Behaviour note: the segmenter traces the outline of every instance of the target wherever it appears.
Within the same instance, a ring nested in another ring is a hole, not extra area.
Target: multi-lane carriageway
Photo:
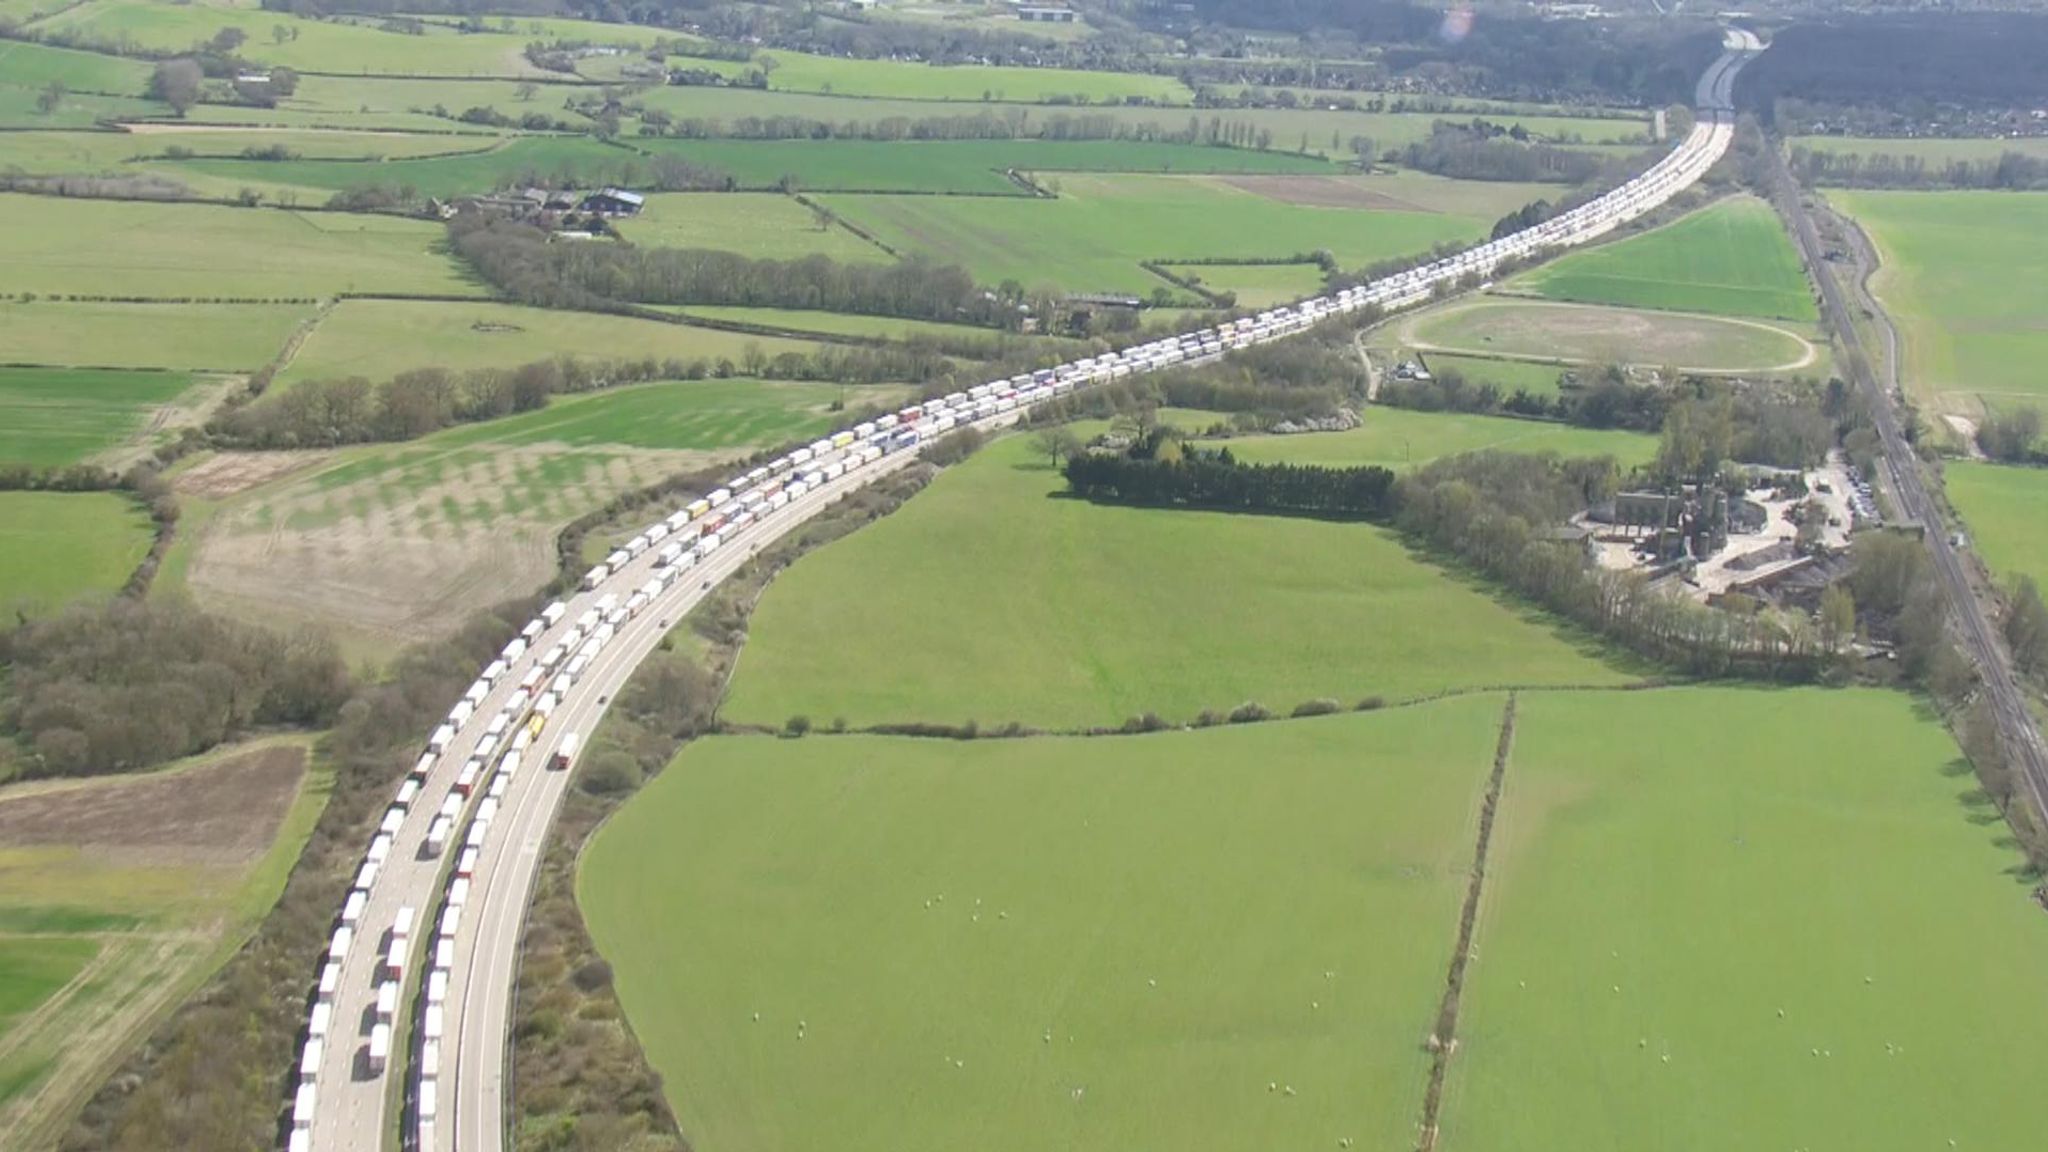
[[[1693,182],[1724,153],[1732,135],[1732,85],[1739,68],[1762,47],[1748,32],[1731,31],[1722,55],[1699,81],[1696,124],[1689,136],[1648,171],[1599,199],[1533,228],[1397,276],[1233,322],[954,394],[841,432],[751,472],[664,518],[584,579],[584,588],[531,622],[477,683],[405,781],[368,848],[317,973],[306,1038],[292,1070],[287,1146],[290,1152],[375,1152],[398,1133],[403,1146],[425,1152],[503,1152],[509,1027],[520,933],[547,832],[572,774],[549,766],[575,757],[573,734],[587,740],[614,695],[672,625],[754,553],[841,497],[912,462],[917,443],[969,425],[989,431],[1015,423],[1037,402],[1133,373],[1214,359],[1231,350],[1293,334],[1326,317],[1372,305],[1391,310],[1428,300],[1438,285],[1490,274],[1502,259],[1586,242],[1656,207]]]

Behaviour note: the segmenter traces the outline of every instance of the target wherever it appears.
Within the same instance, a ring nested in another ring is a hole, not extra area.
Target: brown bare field
[[[1220,182],[1236,189],[1282,203],[1314,207],[1416,212],[1431,212],[1435,209],[1394,197],[1367,187],[1355,180],[1342,177],[1318,175],[1273,175],[1252,174],[1216,177]]]
[[[307,752],[303,741],[272,739],[149,775],[27,783],[0,790],[0,954],[11,947],[81,949],[83,962],[64,983],[0,1029],[0,1152],[47,1148],[106,1074],[207,972],[274,900],[325,792],[306,786]]]
[[[326,450],[299,450],[294,451],[244,452],[224,452],[216,454],[176,474],[171,485],[179,493],[204,499],[225,499],[328,460],[334,453]]]
[[[244,865],[267,850],[277,826],[296,794],[306,759],[302,748],[282,745],[262,748],[183,771],[73,782],[0,799],[0,846],[69,845],[122,856],[138,853],[152,862],[225,867]]]
[[[293,470],[286,481],[243,495],[208,522],[188,574],[188,585],[203,604],[277,623],[308,621],[333,628],[351,657],[375,659],[423,636],[446,634],[482,607],[531,592],[555,575],[554,536],[561,526],[616,494],[741,453],[606,448],[602,451],[540,444],[442,449],[418,446],[350,450]]]

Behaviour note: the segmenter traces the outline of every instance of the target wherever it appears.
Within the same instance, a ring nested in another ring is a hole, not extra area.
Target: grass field
[[[1463,375],[1470,383],[1494,385],[1508,396],[1519,390],[1542,396],[1558,394],[1561,369],[1555,365],[1438,353],[1427,355],[1426,361],[1428,368],[1438,374],[1453,370]]]
[[[2002,583],[2022,575],[2030,576],[2043,588],[2048,590],[2048,533],[2043,533],[2043,509],[2048,509],[2048,470],[1950,460],[1944,466],[1944,492],[1962,516],[1971,544]]]
[[[305,772],[303,742],[285,737],[212,754],[142,776],[16,784],[0,790],[0,1147],[11,1151],[53,1146],[84,1093],[90,1092],[155,1020],[238,946],[244,933],[274,904],[326,798],[329,775]]]
[[[889,254],[837,224],[821,228],[812,212],[789,196],[767,193],[670,193],[650,195],[640,215],[617,222],[620,235],[638,245],[681,248],[704,248],[737,252],[759,259],[793,259],[817,254],[848,262],[888,262]]]
[[[1254,699],[1282,712],[1312,698],[1411,697],[1449,688],[1524,683],[1612,683],[1624,675],[1542,620],[1526,617],[1410,555],[1390,534],[1369,526],[1294,519],[1110,508],[1055,497],[1064,485],[1024,436],[1003,440],[947,474],[886,521],[809,555],[773,584],[760,603],[724,715],[736,721],[778,725],[795,713],[860,725],[896,721],[1062,726],[1113,725],[1148,710],[1178,722]],[[1061,589],[1060,596],[999,596],[1001,589]]]
[[[1244,308],[1261,308],[1306,297],[1320,292],[1325,281],[1321,266],[1311,263],[1284,263],[1280,264],[1221,265],[1168,267],[1177,274],[1192,278],[1211,291],[1227,291],[1235,294],[1236,306]]]
[[[61,493],[0,491],[0,607],[11,619],[16,609],[52,610],[74,601],[106,598],[121,589],[149,549],[152,534],[148,516],[127,498],[110,493]]]
[[[1449,1152],[1766,1149],[2005,1149],[2031,1146],[2037,1126],[2030,1066],[1991,1054],[2028,1051],[2048,1019],[2048,929],[1999,820],[1941,725],[1906,695],[1861,691],[1721,689],[1628,694],[1524,695],[1494,845],[1439,1147]]]
[[[964,265],[987,283],[1013,278],[1031,287],[1049,283],[1068,290],[1149,293],[1164,283],[1138,266],[1140,261],[1227,258],[1280,261],[1326,248],[1351,267],[1424,249],[1441,242],[1483,237],[1491,219],[1408,210],[1362,211],[1284,203],[1231,186],[1221,178],[1071,174],[1051,181],[1061,194],[1057,200],[829,195],[819,199],[897,248]]]
[[[243,209],[214,206],[79,200],[0,194],[0,282],[19,292],[165,297],[293,299],[344,292],[469,294],[482,292],[440,248],[443,230],[435,223],[387,217]]]
[[[1898,327],[1905,346],[1904,384],[1910,391],[1943,407],[1973,408],[2015,401],[2048,402],[2048,382],[2038,369],[2048,355],[2048,248],[2048,194],[1987,192],[1836,192],[1829,197],[1863,225],[1880,250],[1883,267],[1873,285]]]
[[[1649,462],[1658,448],[1657,437],[1631,432],[1574,428],[1570,426],[1486,416],[1418,412],[1384,407],[1366,409],[1361,427],[1345,432],[1232,438],[1228,443],[1233,454],[1244,461],[1287,462],[1326,466],[1378,465],[1399,471],[1445,456],[1484,450],[1527,452],[1547,451],[1568,457],[1612,455],[1625,466]]]
[[[554,536],[562,525],[619,493],[765,445],[817,433],[834,423],[828,407],[841,396],[839,387],[730,380],[650,384],[558,399],[543,410],[487,423],[456,427],[415,442],[313,454],[222,454],[178,475],[179,489],[199,502],[217,502],[192,548],[164,573],[208,605],[280,625],[309,619],[335,627],[353,658],[378,659],[421,637],[454,629],[484,603],[530,593],[556,571]],[[848,404],[897,398],[899,389],[848,389]]]
[[[1189,104],[1194,93],[1178,80],[1167,76],[1030,67],[976,66],[943,67],[904,61],[854,59],[813,55],[795,51],[767,50],[746,63],[689,58],[673,61],[673,66],[705,69],[735,76],[750,70],[767,70],[770,90],[920,101],[1044,103],[1072,97],[1075,104],[1115,104],[1133,96],[1164,104]]]
[[[65,302],[44,299],[32,302],[0,301],[0,346],[7,361],[24,364],[72,365],[83,361],[96,367],[223,370],[253,370],[276,355],[294,326],[313,312],[312,304],[272,305]]]
[[[891,317],[790,309],[690,305],[676,309],[680,314],[718,321],[752,324],[827,335],[905,339],[921,336],[950,340],[993,340],[1005,335],[994,329],[977,326]]]
[[[1724,200],[1653,231],[1566,256],[1515,279],[1516,285],[1552,298],[1595,303],[1810,322],[1816,319],[1815,305],[1798,256],[1772,209],[1760,200],[1744,197]]]
[[[305,342],[279,382],[357,375],[380,381],[409,369],[436,366],[456,371],[489,367],[507,368],[564,355],[593,360],[646,357],[739,362],[751,344],[770,356],[789,351],[807,353],[817,346],[807,342],[593,313],[569,312],[487,302],[474,303],[349,300],[336,305]]]
[[[1996,160],[2007,151],[2048,160],[2048,138],[2036,137],[2012,138],[1870,138],[1819,136],[1803,136],[1789,139],[1789,147],[1833,155],[1884,155],[1917,157],[1936,169],[1952,161],[1981,161]]]
[[[1024,190],[1003,175],[1009,169],[1028,172],[1225,173],[1331,173],[1337,170],[1328,161],[1287,152],[1134,141],[1055,141],[1027,140],[904,141],[888,142],[853,139],[769,141],[728,139],[635,141],[635,145],[659,154],[671,153],[730,173],[745,188],[777,187],[787,176],[806,191],[943,192],[1025,196]]]
[[[0,464],[23,464],[43,468],[73,464],[132,437],[142,429],[152,409],[170,403],[192,386],[192,378],[184,373],[0,368]]]
[[[501,142],[498,137],[304,130],[209,129],[202,125],[190,125],[177,131],[123,132],[97,131],[40,131],[0,134],[0,165],[33,174],[134,174],[142,171],[192,182],[192,162],[167,159],[170,149],[180,148],[198,157],[236,157],[245,150],[281,147],[309,160],[348,161],[347,167],[372,175],[379,169],[369,161],[485,150]],[[273,166],[284,172],[282,162],[238,161],[238,171],[253,177],[246,183],[266,183],[264,173]]]
[[[1204,128],[1213,120],[1270,132],[1274,148],[1345,158],[1351,136],[1370,137],[1380,149],[1399,147],[1428,136],[1439,113],[1375,113],[1320,109],[1194,109],[1183,106],[1133,106],[1098,102],[1089,106],[1050,106],[1025,102],[1013,91],[1007,100],[980,102],[980,87],[973,89],[971,107],[936,105],[928,100],[866,98],[856,101],[833,95],[729,87],[669,86],[646,89],[635,98],[676,117],[715,120],[727,125],[746,117],[788,116],[831,123],[987,113],[1007,119],[1017,118],[1019,135],[1034,135],[1057,119],[1105,119],[1134,132],[1184,133],[1193,114]],[[1529,115],[1486,117],[1503,126],[1517,124],[1543,137],[1576,131],[1590,145],[1603,145],[1643,135],[1643,120],[1597,120]]]
[[[484,150],[414,159],[396,159],[374,164],[318,159],[267,161],[237,159],[197,159],[161,162],[155,166],[167,172],[186,172],[227,181],[268,184],[330,192],[364,186],[411,187],[421,195],[441,197],[486,193],[505,185],[554,180],[586,184],[620,182],[632,185],[651,171],[651,162],[635,153],[583,136],[516,137]],[[455,151],[476,143],[468,138],[452,137],[441,151]]]
[[[1185,1149],[1408,1147],[1428,1062],[1422,1046],[1437,1004],[1502,702],[1491,696],[1362,716],[1126,739],[953,742],[869,738],[719,738],[698,743],[607,824],[585,854],[577,892],[595,940],[615,968],[621,998],[692,1144],[731,1152],[776,1148]]]
[[[521,21],[510,30],[463,34],[448,24],[428,21],[421,35],[381,28],[375,18],[315,20],[255,8],[208,4],[168,4],[134,0],[89,0],[38,22],[38,31],[84,34],[106,42],[159,52],[181,52],[229,27],[241,29],[247,38],[239,53],[253,61],[305,71],[418,76],[507,76],[546,75],[523,59],[523,48],[535,38]],[[602,43],[644,44],[661,33],[649,28],[562,21],[582,28],[577,37]],[[277,26],[295,34],[281,42],[272,36]]]
[[[1527,358],[1561,365],[1634,363],[1710,372],[1822,373],[1823,357],[1805,327],[1718,316],[1522,300],[1509,297],[1485,297],[1451,303],[1396,321],[1401,339],[1414,348],[1484,355]]]
[[[169,107],[139,98],[68,93],[53,110],[45,112],[37,105],[41,89],[9,84],[0,79],[0,128],[22,130],[85,129],[102,120],[116,120],[166,114]]]
[[[20,41],[9,40],[0,44],[0,73],[7,85],[40,91],[55,82],[74,92],[116,96],[140,97],[147,91],[151,73],[151,65],[135,60]]]

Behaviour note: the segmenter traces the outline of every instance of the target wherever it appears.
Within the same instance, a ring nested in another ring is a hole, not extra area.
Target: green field
[[[90,938],[70,937],[15,936],[0,938],[0,1041],[4,1041],[10,1024],[17,1018],[31,1011],[72,980],[98,953],[99,944]]]
[[[761,600],[724,715],[736,721],[777,725],[796,713],[860,725],[896,721],[1064,726],[1112,725],[1149,710],[1178,722],[1254,699],[1281,712],[1312,698],[1410,697],[1451,688],[1528,683],[1613,683],[1624,675],[1539,618],[1528,617],[1410,555],[1389,533],[1370,526],[1285,518],[1111,508],[1054,497],[1064,484],[1023,436],[1001,441],[950,472],[889,519],[809,555],[779,579]],[[1061,589],[1060,596],[1022,594],[1029,589]]]
[[[479,368],[506,368],[565,355],[591,360],[643,358],[740,362],[751,345],[770,356],[785,352],[809,353],[817,346],[808,342],[594,313],[569,312],[485,302],[474,303],[349,300],[338,304],[320,323],[279,381],[286,382],[359,375],[377,382],[409,369],[436,366],[456,371]]]
[[[1555,365],[1438,353],[1426,356],[1427,366],[1434,374],[1454,370],[1464,376],[1469,383],[1495,386],[1506,396],[1521,390],[1540,397],[1558,394],[1561,369]]]
[[[1423,1046],[1440,994],[1502,701],[1483,696],[1364,716],[1122,739],[955,742],[870,738],[714,738],[695,745],[606,825],[584,855],[577,893],[597,944],[614,966],[621,999],[692,1144],[725,1152],[765,1149],[1191,1149],[1408,1147],[1428,1065]]]
[[[746,63],[688,58],[672,61],[672,66],[704,69],[732,76],[752,70],[767,70],[770,90],[919,101],[1043,103],[1071,98],[1077,106],[1095,103],[1114,104],[1135,96],[1156,103],[1186,105],[1194,94],[1176,78],[1141,74],[1027,67],[987,66],[937,66],[905,61],[855,59],[813,55],[794,51],[768,50]]]
[[[1515,284],[1553,299],[1809,322],[1816,320],[1816,308],[1798,256],[1772,209],[1760,200],[1744,197],[1720,201],[1665,227],[1563,257],[1516,279]]]
[[[172,402],[194,383],[188,374],[120,371],[0,368],[0,465],[23,464],[43,468],[74,464],[128,439],[143,427],[151,409]]]
[[[482,292],[441,249],[443,230],[435,223],[389,217],[243,209],[217,206],[77,200],[0,193],[0,282],[19,292],[166,297],[296,299],[342,292],[473,294]]]
[[[1962,517],[1971,543],[2002,583],[2023,575],[2032,577],[2043,588],[2048,590],[2048,533],[2043,533],[2043,510],[2048,508],[2048,470],[1951,460],[1943,466],[1945,493]]]
[[[555,399],[545,408],[496,421],[454,429],[431,438],[437,449],[481,445],[559,445],[585,449],[606,446],[669,450],[707,450],[776,443],[822,433],[834,424],[828,407],[845,392],[850,404],[885,402],[896,395],[891,389],[868,387],[841,389],[837,384],[773,382],[731,379],[654,383]]]
[[[378,660],[423,636],[451,633],[474,614],[476,604],[529,594],[556,572],[555,535],[563,525],[625,491],[823,430],[837,422],[829,406],[843,396],[839,386],[708,380],[633,386],[556,399],[542,410],[484,423],[459,426],[409,443],[357,447],[298,461],[300,468],[228,498],[213,510],[186,557],[166,569],[205,605],[282,626],[310,620],[334,627],[351,658]],[[240,467],[276,457],[230,453],[180,474],[183,485],[204,486],[209,465]],[[902,390],[848,388],[843,393],[848,405],[896,401]]]
[[[984,283],[1014,278],[1029,287],[1050,284],[1067,290],[1127,292],[1146,295],[1164,283],[1139,267],[1139,262],[1215,258],[1282,260],[1326,248],[1351,267],[1426,249],[1437,242],[1481,239],[1492,221],[1423,211],[1359,211],[1281,203],[1204,177],[1064,175],[1057,180],[1059,199],[905,197],[841,195],[819,197],[843,217],[864,226],[896,248],[967,266]]]
[[[420,35],[380,27],[376,18],[315,20],[254,8],[207,4],[168,4],[134,0],[89,0],[38,22],[37,30],[87,35],[105,43],[158,52],[181,52],[227,28],[238,28],[248,37],[238,52],[252,61],[307,71],[382,75],[487,76],[546,75],[523,59],[524,47],[536,37],[521,20],[508,30],[463,34],[447,23],[428,21]],[[646,44],[662,33],[652,28],[554,20],[554,25],[574,27],[573,37],[616,44]],[[276,40],[272,30],[281,26],[294,35]]]
[[[1192,278],[1211,291],[1234,293],[1236,306],[1243,308],[1263,308],[1317,294],[1323,289],[1324,277],[1321,266],[1311,263],[1169,266],[1170,271],[1182,276]]]
[[[194,125],[174,132],[44,131],[0,134],[0,166],[35,174],[123,174],[150,173],[191,182],[197,162],[168,159],[171,149],[181,149],[197,157],[237,157],[246,149],[284,148],[303,158],[340,162],[372,179],[379,166],[368,161],[482,151],[498,145],[500,137],[299,130],[209,130],[204,126]],[[264,184],[268,170],[287,171],[291,162],[237,161],[235,170],[251,178],[237,183]],[[222,180],[230,194],[235,185]]]
[[[0,609],[11,619],[16,608],[54,609],[74,601],[104,598],[121,589],[150,547],[151,527],[147,515],[128,499],[111,493],[61,493],[0,491]]]
[[[141,97],[148,88],[152,67],[140,61],[19,41],[0,41],[0,74],[6,85],[41,90],[54,81],[75,92],[117,96]]]
[[[1863,225],[1879,248],[1884,266],[1873,284],[1899,329],[1905,345],[1904,383],[1912,391],[1945,407],[1974,400],[1995,407],[2002,400],[2048,401],[2048,382],[2038,368],[2048,357],[2048,329],[2041,320],[2048,311],[2048,194],[1989,192],[1837,192],[1829,197]]]
[[[502,186],[550,181],[574,184],[617,182],[633,185],[652,172],[649,159],[583,136],[515,137],[483,150],[417,159],[397,159],[375,164],[317,159],[266,161],[235,159],[197,159],[159,162],[156,167],[167,172],[186,172],[230,182],[276,185],[327,192],[365,186],[410,187],[423,196],[445,197],[487,193]],[[441,151],[455,151],[475,144],[467,137],[451,138]]]
[[[138,98],[67,93],[56,108],[46,113],[37,105],[42,89],[11,85],[0,81],[0,129],[21,130],[81,129],[92,127],[101,120],[130,119],[167,113],[169,107]]]
[[[1444,456],[1484,450],[1527,452],[1550,451],[1566,457],[1613,456],[1625,467],[1648,462],[1656,453],[1658,442],[1655,436],[1623,431],[1583,429],[1565,425],[1488,416],[1418,412],[1377,406],[1364,410],[1362,426],[1345,432],[1241,437],[1227,441],[1234,456],[1251,462],[1287,462],[1325,466],[1378,465],[1399,471]]]
[[[1540,360],[1550,365],[1636,363],[1704,372],[1758,372],[1822,374],[1826,360],[1807,327],[1739,318],[1536,301],[1494,295],[1452,302],[1396,321],[1401,340],[1418,349]]]
[[[1916,157],[1935,169],[1953,161],[1979,161],[1996,160],[2005,153],[2012,152],[2048,160],[2048,138],[2038,137],[2006,138],[1869,138],[1822,136],[1801,136],[1787,140],[1789,148],[1803,148],[1810,152],[1837,155],[1883,155]]]
[[[314,311],[311,304],[275,305],[67,302],[44,299],[32,302],[0,301],[0,358],[19,364],[72,365],[82,361],[96,367],[251,371],[276,355],[294,326]]]
[[[998,330],[979,326],[881,316],[872,316],[797,309],[789,309],[690,305],[675,309],[679,314],[717,321],[750,324],[827,335],[882,338],[901,340],[920,337],[957,341],[995,340],[1006,335]]]
[[[889,262],[888,253],[837,224],[823,227],[811,211],[789,196],[766,193],[668,193],[650,195],[640,215],[616,223],[621,236],[639,245],[682,248],[703,248],[738,252],[755,259],[793,259],[817,254],[848,262]]]
[[[717,121],[725,129],[743,118],[787,116],[839,125],[851,121],[989,114],[1018,124],[1015,135],[1034,136],[1051,123],[1087,120],[1113,123],[1130,133],[1186,133],[1192,115],[1205,131],[1211,121],[1242,125],[1269,133],[1274,148],[1342,158],[1350,156],[1348,141],[1353,135],[1371,138],[1382,151],[1426,138],[1440,113],[1375,113],[1322,109],[1202,109],[1098,103],[1088,106],[1052,106],[1024,101],[1018,92],[1010,92],[1008,101],[980,102],[980,86],[974,89],[968,106],[950,106],[926,100],[866,98],[856,101],[833,95],[727,87],[669,85],[646,89],[633,98],[676,117]],[[1576,132],[1591,146],[1603,146],[1644,134],[1644,120],[1557,118],[1537,115],[1487,116],[1504,127],[1518,124],[1533,134],[1547,137]],[[931,69],[936,72],[965,72],[959,69]]]
[[[673,154],[728,172],[744,187],[772,187],[791,177],[800,189],[815,191],[931,192],[1024,195],[1024,190],[1003,175],[1009,169],[1025,172],[1246,173],[1330,173],[1336,170],[1328,161],[1287,152],[1150,142],[1005,140],[925,141],[834,140],[749,140],[643,141],[635,143],[658,154]]]
[[[1781,1149],[2021,1149],[2037,1140],[2033,1069],[2008,1055],[2031,1050],[2048,1018],[2048,928],[2002,825],[1941,725],[1908,696],[1867,691],[1719,689],[1647,693],[1524,695],[1487,873],[1486,892],[1439,1146],[1447,1152]]]

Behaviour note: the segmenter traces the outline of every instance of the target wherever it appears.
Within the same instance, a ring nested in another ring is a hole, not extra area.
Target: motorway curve
[[[1224,325],[978,388],[880,419],[894,424],[836,436],[829,451],[800,450],[727,485],[727,510],[775,490],[752,522],[708,536],[699,560],[631,614],[621,614],[596,646],[578,624],[606,597],[617,603],[670,570],[655,543],[587,577],[585,587],[506,650],[498,675],[478,682],[473,713],[450,725],[451,739],[408,778],[365,858],[374,857],[351,890],[309,1009],[308,1037],[295,1067],[287,1137],[289,1152],[382,1150],[394,1134],[417,1152],[502,1152],[506,1145],[510,1019],[522,928],[545,840],[573,773],[546,769],[571,733],[591,734],[612,698],[671,626],[754,553],[841,497],[914,461],[914,444],[958,426],[1006,428],[1042,399],[1137,372],[1214,359],[1235,348],[1291,335],[1324,318],[1374,304],[1389,311],[1430,301],[1439,287],[1489,277],[1502,260],[1586,243],[1655,208],[1697,180],[1725,151],[1733,135],[1732,89],[1736,74],[1763,47],[1749,32],[1734,30],[1698,84],[1693,132],[1649,171],[1601,198],[1535,227],[1387,279]],[[478,774],[458,789],[458,773],[499,724],[501,739],[530,724],[535,695],[549,683],[563,687],[558,705],[518,756],[491,750]],[[591,656],[573,683],[537,662],[571,633]],[[710,514],[682,509],[668,522],[687,521],[664,539],[693,542]],[[445,811],[453,822],[444,849],[430,851],[428,834]],[[453,875],[468,843],[476,848],[466,876]],[[391,940],[407,909],[411,928],[394,950]],[[372,1046],[388,1049],[388,1067],[373,1061]],[[817,478],[794,496],[797,477]]]

